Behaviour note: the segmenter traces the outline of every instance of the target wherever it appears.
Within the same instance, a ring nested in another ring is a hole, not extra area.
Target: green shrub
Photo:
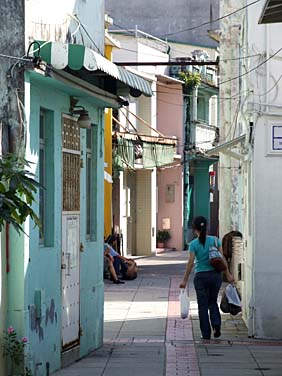
[[[40,184],[34,180],[34,175],[26,168],[30,168],[30,163],[24,159],[13,155],[2,156],[0,160],[0,231],[2,231],[5,222],[10,223],[18,232],[23,231],[23,225],[27,217],[30,216],[36,225],[40,228],[40,222],[38,217],[31,207],[35,199],[34,195],[40,186]]]
[[[170,233],[166,230],[158,230],[156,239],[157,239],[158,242],[164,243],[170,239],[171,238]]]

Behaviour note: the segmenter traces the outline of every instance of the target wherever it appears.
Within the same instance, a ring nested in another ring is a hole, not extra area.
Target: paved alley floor
[[[189,284],[190,306],[190,317],[183,321],[179,316],[179,283],[183,275],[187,256],[186,252],[170,251],[151,257],[138,259],[139,275],[135,281],[128,281],[123,285],[114,285],[109,281],[105,280],[105,307],[104,346],[83,359],[56,373],[56,376],[195,376],[257,376],[261,375],[270,376],[282,376],[282,342],[256,340],[248,338],[247,330],[240,316],[233,317],[228,314],[223,314],[222,337],[218,340],[204,341],[200,339],[200,334],[196,300],[192,282]]]

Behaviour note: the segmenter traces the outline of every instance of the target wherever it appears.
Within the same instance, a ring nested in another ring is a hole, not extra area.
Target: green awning
[[[153,94],[150,83],[143,78],[121,67],[116,65],[102,56],[102,55],[89,48],[82,45],[74,44],[69,44],[57,42],[49,42],[39,41],[41,46],[40,55],[42,60],[52,65],[56,69],[61,70],[68,67],[72,70],[79,70],[83,68],[90,72],[100,71],[130,87],[139,91],[147,96],[152,96]]]
[[[135,169],[135,163],[138,158],[142,158],[142,163],[137,165],[141,168],[146,169],[150,169],[156,167],[160,167],[169,165],[173,164],[174,160],[174,156],[176,151],[176,144],[166,144],[155,142],[147,142],[141,140],[137,141],[123,137],[118,136],[114,138],[113,147],[113,166],[115,170],[122,171],[127,168],[131,169]],[[140,145],[139,154],[137,159],[136,150],[135,146],[138,142]]]
[[[282,5],[281,0],[266,0],[262,13],[260,17],[259,22],[261,24],[278,23],[282,23]]]

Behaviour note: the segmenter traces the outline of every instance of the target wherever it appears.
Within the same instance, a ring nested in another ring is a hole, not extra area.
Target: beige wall
[[[152,204],[151,202],[152,198],[151,185],[151,170],[141,170],[136,172],[136,255],[151,255],[152,251],[152,235],[151,237],[152,230],[151,209]]]

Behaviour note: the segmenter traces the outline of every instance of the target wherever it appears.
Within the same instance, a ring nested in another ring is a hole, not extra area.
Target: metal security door
[[[64,115],[62,119],[62,130],[63,152],[62,174],[63,178],[62,191],[63,210],[62,215],[62,351],[66,350],[79,344],[79,333],[80,321],[79,323],[80,299],[79,270],[79,259],[80,233],[79,229],[80,215],[80,130],[76,120],[68,116]]]

